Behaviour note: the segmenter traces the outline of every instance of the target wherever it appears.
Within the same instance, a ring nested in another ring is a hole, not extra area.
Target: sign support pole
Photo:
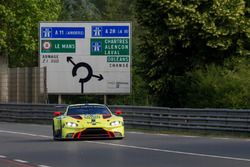
[[[60,93],[58,96],[58,104],[62,104],[62,97]]]
[[[104,104],[107,105],[107,95],[104,95]]]

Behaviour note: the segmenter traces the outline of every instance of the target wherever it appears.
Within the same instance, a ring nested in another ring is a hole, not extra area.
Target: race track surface
[[[126,132],[126,137],[122,140],[111,140],[67,141],[52,141],[52,135],[51,126],[45,125],[6,123],[0,122],[0,166],[3,167],[100,167],[187,167],[250,167],[250,140],[246,139],[237,139],[217,138],[205,137],[185,136],[161,134],[154,134],[135,132]]]

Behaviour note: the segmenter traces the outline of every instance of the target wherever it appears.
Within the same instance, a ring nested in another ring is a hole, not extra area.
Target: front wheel
[[[117,137],[113,139],[117,140],[121,140],[125,138],[123,137]]]
[[[53,140],[61,140],[62,138],[62,128],[58,129],[60,130],[55,130],[54,121],[53,124]]]

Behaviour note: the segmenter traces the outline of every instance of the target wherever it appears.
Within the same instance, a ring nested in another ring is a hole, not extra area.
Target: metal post
[[[107,105],[107,95],[104,95],[104,104]]]
[[[60,93],[58,96],[58,104],[62,104],[62,97]]]

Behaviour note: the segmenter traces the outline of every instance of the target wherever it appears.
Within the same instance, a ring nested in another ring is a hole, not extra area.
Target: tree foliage
[[[61,0],[62,4],[62,12],[61,12],[59,20],[66,21],[87,21],[96,20],[100,20],[101,16],[100,12],[93,3],[89,0]]]
[[[250,69],[249,58],[247,59],[237,59],[237,61],[232,64],[231,60],[226,62],[224,66],[218,66],[213,64],[206,66],[206,68],[193,71],[187,73],[187,78],[192,78],[188,85],[185,85],[186,97],[182,98],[186,100],[182,102],[184,107],[199,107],[222,108],[250,108],[250,75],[249,71]]]
[[[180,101],[184,89],[176,90],[176,84],[182,80],[186,72],[201,68],[205,65],[213,63],[218,65],[222,65],[225,59],[234,56],[250,56],[250,50],[249,44],[250,40],[250,31],[249,2],[242,0],[164,0],[137,0],[136,8],[138,21],[143,29],[143,33],[141,37],[140,52],[143,57],[145,79],[148,81],[153,91],[157,95],[161,105],[176,106],[180,106]]]
[[[0,56],[7,56],[9,59],[9,63],[11,67],[37,66],[38,58],[38,25],[39,21],[52,21],[57,20],[61,8],[60,4],[60,0],[47,0],[43,1],[39,0],[8,0],[0,2]]]

